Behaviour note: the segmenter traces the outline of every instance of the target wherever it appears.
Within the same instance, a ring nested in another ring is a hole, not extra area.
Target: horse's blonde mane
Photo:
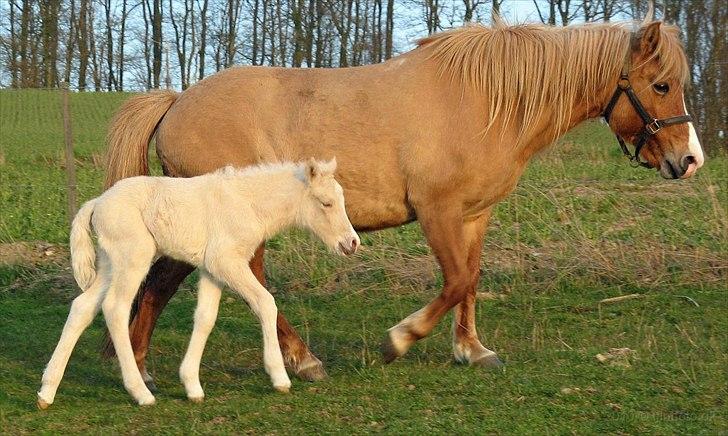
[[[519,138],[523,136],[547,110],[554,114],[552,135],[556,136],[568,129],[573,109],[579,101],[589,105],[589,99],[599,94],[610,79],[615,81],[624,64],[625,56],[630,48],[632,23],[589,24],[565,27],[554,27],[537,24],[507,25],[497,19],[494,27],[473,25],[433,35],[418,41],[418,47],[431,50],[428,56],[438,62],[438,73],[462,84],[468,89],[487,93],[489,104],[485,132],[499,119],[509,123],[516,118],[521,124]],[[652,80],[659,81],[669,77],[686,82],[688,78],[688,65],[678,38],[678,28],[662,24],[660,40],[653,55],[661,64],[661,74]],[[632,69],[640,67],[633,64]]]

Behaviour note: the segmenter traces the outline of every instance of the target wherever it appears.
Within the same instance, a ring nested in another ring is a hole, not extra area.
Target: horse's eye
[[[332,207],[332,203],[328,202],[322,202],[322,206],[325,208],[329,208]]]
[[[653,83],[653,88],[658,94],[665,95],[669,90],[669,85],[666,83],[655,83],[654,85]]]

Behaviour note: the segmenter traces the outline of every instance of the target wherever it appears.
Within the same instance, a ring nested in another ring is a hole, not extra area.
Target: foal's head
[[[360,243],[360,239],[354,230],[348,218],[345,208],[343,189],[334,178],[334,173],[337,165],[335,159],[328,162],[319,162],[311,158],[305,165],[305,182],[307,186],[301,208],[301,223],[311,229],[326,245],[339,254],[348,255],[355,253]]]
[[[677,119],[671,121],[665,119],[681,116],[686,114],[684,95],[684,88],[689,76],[689,69],[683,49],[679,41],[677,28],[657,22],[644,24],[635,32],[630,44],[628,82],[621,78],[617,85],[623,89],[625,85],[630,84],[650,119],[645,121],[627,95],[622,95],[614,107],[610,123],[614,131],[633,144],[639,143],[641,134],[648,130],[651,134],[645,135],[646,141],[639,154],[647,166],[658,168],[662,177],[673,179],[690,177],[703,165],[704,159],[702,150],[692,123]],[[666,120],[666,123],[659,123],[659,120]],[[658,119],[657,123],[647,124]]]

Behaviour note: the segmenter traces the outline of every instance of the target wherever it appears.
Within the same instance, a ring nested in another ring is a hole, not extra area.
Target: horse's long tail
[[[75,280],[82,290],[86,290],[93,282],[96,275],[95,266],[95,251],[91,235],[91,219],[97,199],[93,199],[85,203],[77,213],[72,223],[70,238],[71,261]]]
[[[110,124],[107,136],[108,149],[105,187],[108,188],[118,181],[124,178],[149,174],[147,153],[150,141],[155,133],[158,125],[178,96],[177,92],[167,91],[154,91],[133,97],[127,100],[116,113]]]

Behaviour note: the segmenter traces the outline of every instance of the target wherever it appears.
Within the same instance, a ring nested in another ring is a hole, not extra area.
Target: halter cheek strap
[[[663,127],[692,121],[692,116],[688,114],[660,119],[651,116],[642,104],[631,85],[628,74],[630,66],[631,47],[627,53],[620,78],[618,82],[617,87],[603,113],[604,120],[609,124],[612,112],[622,94],[626,94],[632,106],[643,121],[643,128],[637,135],[634,143],[635,149],[634,155],[630,152],[621,135],[614,133],[625,156],[627,156],[634,166],[652,167],[649,163],[640,159],[640,154],[641,150],[649,138],[659,132]],[[632,33],[630,48],[633,44],[636,36]]]

